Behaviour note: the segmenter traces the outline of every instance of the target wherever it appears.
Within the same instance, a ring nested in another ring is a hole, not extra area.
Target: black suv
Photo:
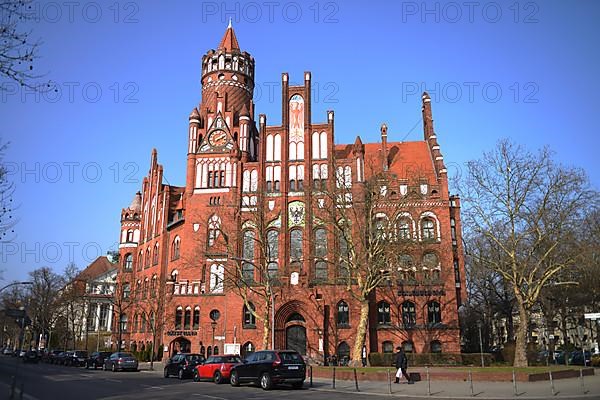
[[[73,351],[68,353],[70,354],[66,358],[65,356],[64,364],[70,366],[75,366],[79,367],[85,365],[85,362],[88,356],[88,352],[86,351]]]
[[[91,368],[96,369],[103,366],[104,362],[105,359],[109,358],[112,353],[113,352],[107,351],[109,352],[93,352],[90,356],[85,362],[85,366],[87,370],[88,369]]]
[[[302,388],[305,378],[306,366],[302,356],[296,351],[285,350],[275,351],[270,350],[268,351],[259,351],[252,354],[245,359],[242,364],[234,366],[230,373],[230,382],[232,386],[239,386],[240,383],[249,382],[258,383],[265,390],[271,389],[275,384],[284,383],[289,383],[295,388]]]
[[[204,356],[198,354],[186,353],[182,353],[174,356],[167,361],[164,370],[164,377],[167,378],[171,375],[177,375],[179,379],[183,379],[187,377],[191,377],[193,374],[196,366],[200,364],[205,360]]]

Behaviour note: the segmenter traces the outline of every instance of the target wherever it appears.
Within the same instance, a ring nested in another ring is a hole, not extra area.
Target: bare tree
[[[33,271],[29,274],[33,283],[28,289],[26,293],[28,304],[28,310],[32,320],[32,327],[38,338],[40,334],[45,336],[50,334],[57,320],[62,315],[62,302],[61,291],[65,284],[65,280],[63,276],[54,272],[49,267],[43,267]],[[47,348],[50,343],[46,343]]]
[[[31,32],[23,26],[34,17],[32,5],[33,5],[33,0],[0,0],[0,76],[10,81],[15,82],[21,86],[27,87],[36,90],[47,90],[52,88],[52,84],[48,83],[41,85],[34,82],[42,76],[33,72],[35,59],[38,58],[38,53],[40,42],[31,39]],[[7,89],[4,85],[0,85],[0,91]]]
[[[15,189],[14,183],[8,177],[8,172],[6,168],[3,164],[0,164],[0,242],[8,242],[12,240],[14,235],[14,227],[18,220],[14,216],[15,207],[13,201],[13,197]],[[1,163],[4,157],[4,153],[8,147],[8,143],[0,143],[0,161]]]
[[[333,169],[336,173],[333,185],[328,187],[325,193],[325,203],[318,214],[324,219],[336,242],[334,259],[328,262],[334,266],[337,283],[345,286],[348,294],[361,305],[355,339],[350,356],[353,363],[359,363],[366,336],[372,299],[377,288],[397,279],[400,274],[414,272],[415,265],[407,265],[400,255],[415,253],[423,245],[412,237],[412,226],[406,238],[399,230],[397,216],[411,208],[408,204],[416,194],[411,193],[402,198],[391,189],[397,185],[397,177],[389,172],[371,173],[365,182],[357,183],[358,187],[354,189],[347,173],[343,173],[344,168],[334,164]],[[366,169],[377,170],[374,166],[367,165]]]
[[[557,284],[561,282],[553,282],[560,272],[575,267],[578,258],[564,247],[570,243],[569,238],[581,227],[582,217],[598,197],[596,192],[590,190],[588,180],[583,171],[559,165],[553,161],[551,153],[546,148],[534,154],[504,139],[492,151],[485,153],[481,159],[467,163],[467,176],[461,187],[464,209],[467,243],[472,239],[483,240],[487,245],[467,247],[469,256],[488,269],[496,272],[512,287],[519,313],[519,324],[516,334],[515,366],[527,366],[526,347],[531,308],[537,303],[542,289],[549,284]],[[485,250],[487,248],[498,248],[502,257]]]

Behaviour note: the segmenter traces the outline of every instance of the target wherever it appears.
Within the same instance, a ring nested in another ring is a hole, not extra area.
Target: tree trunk
[[[529,320],[529,315],[528,311],[520,301],[518,305],[519,311],[519,323],[516,334],[515,349],[515,354],[513,366],[518,367],[528,367],[527,352],[527,336]]]
[[[270,324],[270,309],[264,314],[263,321],[263,332],[262,345],[262,349],[269,349],[269,340],[271,327]],[[273,347],[275,347],[274,338],[272,338],[273,343]]]
[[[352,365],[359,365],[362,355],[362,350],[364,345],[366,334],[367,327],[369,316],[369,303],[367,299],[361,301],[360,306],[360,311],[359,322],[356,333],[354,345],[351,356]]]

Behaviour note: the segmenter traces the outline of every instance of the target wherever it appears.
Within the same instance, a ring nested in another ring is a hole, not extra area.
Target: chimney
[[[382,144],[381,151],[382,163],[383,171],[387,171],[388,169],[388,161],[387,140],[387,126],[384,122],[380,127]]]

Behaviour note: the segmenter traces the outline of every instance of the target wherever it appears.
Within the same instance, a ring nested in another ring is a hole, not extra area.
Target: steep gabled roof
[[[237,40],[236,36],[231,24],[231,18],[229,24],[223,37],[218,47],[219,50],[224,50],[227,52],[238,51],[239,53],[240,49],[239,44]]]

